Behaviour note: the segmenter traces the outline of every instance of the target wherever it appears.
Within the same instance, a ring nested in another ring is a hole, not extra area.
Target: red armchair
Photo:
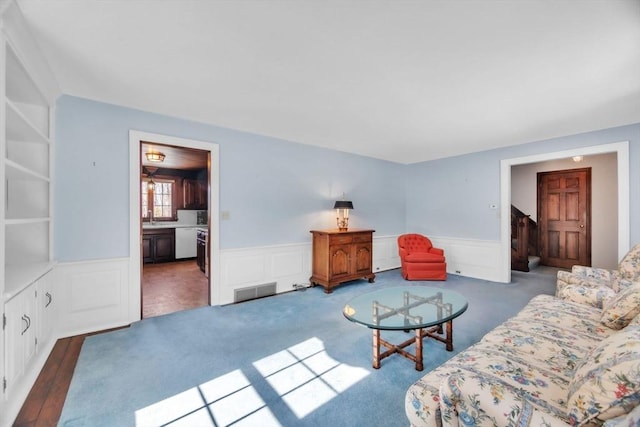
[[[407,280],[446,280],[446,264],[443,249],[433,247],[432,242],[426,237],[419,234],[405,234],[398,237],[398,245],[403,277]]]

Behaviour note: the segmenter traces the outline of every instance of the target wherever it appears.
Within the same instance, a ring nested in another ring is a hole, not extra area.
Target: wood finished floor
[[[86,337],[95,334],[85,334],[58,340],[23,405],[13,425],[17,427],[57,426],[82,345]],[[172,263],[145,265],[143,269],[143,317],[150,317],[207,305],[209,300],[207,279],[197,266],[195,261],[190,260]]]

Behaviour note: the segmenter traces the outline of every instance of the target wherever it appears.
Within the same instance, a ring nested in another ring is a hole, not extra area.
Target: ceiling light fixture
[[[151,162],[163,162],[165,158],[164,154],[160,152],[146,152],[145,155],[148,161]]]
[[[583,160],[583,156],[577,155],[579,156],[573,156],[572,159],[574,162],[581,162]]]

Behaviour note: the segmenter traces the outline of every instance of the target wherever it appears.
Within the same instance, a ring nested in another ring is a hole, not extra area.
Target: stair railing
[[[527,215],[511,204],[511,268],[515,270],[528,272],[529,255],[538,255],[538,247],[537,224]]]

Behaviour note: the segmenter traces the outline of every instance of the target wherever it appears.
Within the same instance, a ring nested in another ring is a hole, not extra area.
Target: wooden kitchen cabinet
[[[151,263],[170,262],[175,260],[175,228],[159,228],[157,229],[147,229],[143,230],[142,246],[143,258],[143,263]]]
[[[341,283],[366,277],[370,283],[374,283],[375,275],[372,271],[372,234],[375,230],[363,230],[355,229],[350,231],[327,230],[322,231],[312,230],[313,240],[312,249],[313,253],[311,285],[320,285],[324,287],[326,293],[331,293],[333,288]]]
[[[183,181],[183,209],[194,209],[205,210],[208,206],[208,184],[205,180],[185,179]]]

